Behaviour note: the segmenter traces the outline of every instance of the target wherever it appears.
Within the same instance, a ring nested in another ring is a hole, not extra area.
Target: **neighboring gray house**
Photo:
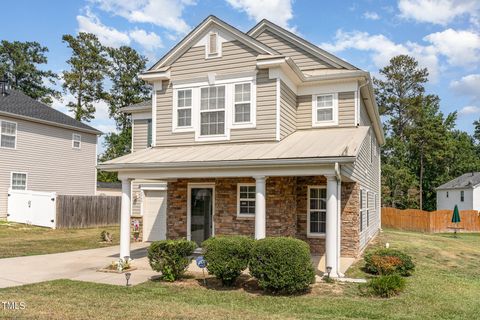
[[[101,164],[99,169],[117,172],[122,183],[122,199],[120,257],[130,256],[130,217],[136,199],[142,213],[144,240],[186,238],[200,243],[211,236],[237,234],[254,236],[258,239],[268,236],[294,236],[308,243],[313,254],[326,256],[324,267],[332,267],[331,276],[341,276],[340,257],[357,257],[380,229],[380,147],[385,141],[369,73],[359,69],[265,19],[246,33],[210,15],[141,77],[153,85],[152,101],[124,109],[133,116],[133,153]],[[151,183],[147,186],[139,185],[144,194],[140,199],[132,197],[132,184],[146,179]]]
[[[480,210],[480,172],[468,172],[440,186],[436,189],[437,203],[437,210],[452,210],[457,205],[460,210]]]
[[[54,192],[61,194],[94,195],[96,187],[96,158],[97,138],[101,132],[25,95],[20,91],[9,89],[0,95],[0,124],[1,128],[0,143],[0,217],[6,217],[8,189]]]

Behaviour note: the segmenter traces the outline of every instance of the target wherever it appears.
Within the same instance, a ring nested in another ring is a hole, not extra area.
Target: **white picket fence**
[[[13,222],[29,224],[46,227],[55,228],[56,210],[56,192],[41,192],[26,190],[15,190],[9,189],[8,194],[8,205],[7,220]]]

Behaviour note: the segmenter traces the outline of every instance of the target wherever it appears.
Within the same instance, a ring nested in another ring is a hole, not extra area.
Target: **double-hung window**
[[[312,126],[319,126],[332,125],[337,124],[338,103],[337,94],[333,94],[313,95]]]
[[[314,186],[308,188],[308,196],[307,225],[308,229],[307,236],[321,236],[325,235],[326,229],[326,187],[312,187]]]
[[[255,215],[255,207],[256,189],[255,184],[238,184],[237,195],[237,212],[239,217],[247,217]]]
[[[366,203],[367,201],[366,208],[366,223],[368,229],[370,222],[370,208],[371,202],[369,198],[371,197],[371,192],[370,194],[367,190],[366,195]]]
[[[213,86],[211,87],[207,87],[201,88],[200,113],[200,136],[225,135],[225,86]]]
[[[27,184],[27,175],[26,173],[22,173],[12,172],[11,177],[11,186],[12,190],[26,190]]]
[[[191,88],[186,90],[177,90],[177,127],[182,128],[191,127],[192,123],[192,92]]]
[[[363,224],[364,212],[365,208],[364,201],[364,192],[366,192],[362,189],[360,189],[360,208],[359,217],[360,231],[361,233],[364,229],[364,222]]]
[[[72,147],[75,149],[81,149],[81,135],[79,134],[75,134],[75,132],[72,136]]]
[[[463,202],[464,202],[464,193],[463,189],[460,193],[460,201]]]
[[[235,84],[234,113],[234,122],[239,124],[244,123],[250,123],[252,118],[251,109],[251,83],[242,83],[240,84]]]
[[[0,121],[1,130],[0,141],[0,145],[2,148],[6,148],[15,149],[16,147],[17,125],[15,122],[11,122],[2,120],[3,121]]]

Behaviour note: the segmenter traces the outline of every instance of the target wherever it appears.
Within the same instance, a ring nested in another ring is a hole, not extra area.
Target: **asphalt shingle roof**
[[[477,185],[480,184],[480,172],[470,172],[462,175],[438,187],[437,190],[446,189],[457,189],[472,188]]]
[[[25,117],[51,122],[53,125],[57,124],[76,128],[83,130],[91,131],[93,133],[101,134],[100,131],[73,118],[32,98],[17,90],[9,89],[6,96],[0,94],[0,114],[9,114],[14,117],[15,115]]]

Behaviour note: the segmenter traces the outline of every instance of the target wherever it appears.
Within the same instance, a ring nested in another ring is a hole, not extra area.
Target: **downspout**
[[[360,124],[360,118],[361,100],[361,93],[360,91],[362,87],[367,86],[370,82],[371,81],[367,79],[367,80],[364,84],[360,85],[357,89],[357,98],[358,100],[356,108],[357,108],[356,113],[357,115],[356,124],[357,128]]]
[[[336,255],[337,253],[338,268],[337,273],[338,271],[339,276],[343,277],[344,276],[340,271],[341,248],[341,194],[341,173],[340,166],[338,162],[336,162],[335,165],[335,173],[337,180],[337,230],[339,231],[337,234],[337,250]]]

